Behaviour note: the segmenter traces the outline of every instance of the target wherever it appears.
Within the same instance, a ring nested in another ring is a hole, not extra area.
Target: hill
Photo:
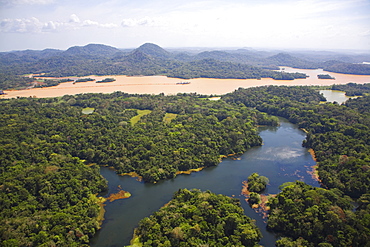
[[[138,51],[148,55],[152,57],[157,58],[167,59],[171,58],[171,53],[165,50],[161,47],[155,44],[149,43],[145,43],[133,51],[134,52],[138,52]]]
[[[109,57],[119,52],[122,52],[118,49],[110,46],[99,44],[89,44],[85,46],[77,46],[71,47],[64,52],[63,51],[63,55],[71,55],[76,56],[85,55]]]
[[[209,78],[237,78],[241,79],[252,78],[261,78],[286,79],[305,78],[304,74],[276,74],[273,70],[277,70],[279,66],[285,66],[308,69],[324,68],[324,70],[340,73],[370,75],[370,65],[366,64],[350,63],[339,60],[322,61],[323,57],[329,56],[325,53],[316,60],[304,54],[301,59],[299,53],[288,54],[280,52],[274,55],[270,52],[252,50],[246,49],[193,52],[175,51],[170,52],[155,44],[147,43],[131,51],[118,49],[110,46],[99,44],[89,44],[85,46],[77,46],[71,47],[65,51],[46,49],[42,51],[34,51],[30,50],[0,53],[0,73],[10,75],[39,74],[43,73],[47,76],[60,77],[72,76],[103,75],[123,74],[132,76],[139,75],[147,76],[154,75],[162,75],[185,79],[202,77]],[[348,61],[352,59],[350,55],[338,55],[330,57],[342,58]],[[0,84],[0,90],[15,88],[8,84],[5,86]],[[360,59],[367,59],[366,55],[352,57],[353,61]]]
[[[279,66],[286,66],[295,68],[310,69],[316,69],[320,66],[316,63],[312,62],[302,59],[300,59],[289,54],[285,53],[279,53],[279,54],[269,57],[265,60],[272,64]]]

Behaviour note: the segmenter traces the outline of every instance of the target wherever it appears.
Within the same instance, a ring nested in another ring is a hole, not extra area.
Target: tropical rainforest
[[[322,68],[327,71],[351,74],[370,75],[370,65],[360,63],[370,60],[369,56],[363,55],[352,56],[339,54],[331,56],[323,54],[317,58],[298,54],[279,53],[250,50],[245,49],[226,51],[204,51],[195,54],[191,52],[177,51],[170,52],[154,44],[146,43],[136,49],[128,50],[122,50],[109,46],[98,44],[91,44],[80,47],[76,46],[70,48],[65,51],[49,49],[41,51],[34,51],[30,50],[22,51],[4,52],[0,53],[0,73],[6,77],[13,76],[19,76],[27,74],[35,74],[48,77],[68,77],[96,75],[127,75],[131,76],[140,75],[150,76],[155,75],[162,75],[170,77],[186,79],[195,78],[250,79],[271,78],[278,80],[290,80],[306,78],[306,74],[277,72],[280,66],[288,66],[296,68],[311,69]],[[12,89],[21,87],[25,88],[35,86],[41,87],[58,85],[61,81],[57,80],[32,83],[32,78],[24,79],[17,78],[17,84],[10,84],[0,78],[0,90]]]
[[[142,246],[205,246],[257,246],[262,234],[249,217],[245,216],[243,209],[241,208],[239,200],[222,195],[217,195],[209,191],[203,192],[196,190],[179,189],[174,195],[172,200],[158,211],[150,216],[141,220],[135,232],[133,243],[137,245],[142,243]]]
[[[279,246],[296,246],[300,244],[304,246],[368,246],[370,239],[370,178],[370,113],[369,108],[370,96],[366,96],[356,99],[351,99],[342,105],[330,103],[324,104],[318,104],[319,98],[314,97],[306,87],[278,87],[271,86],[245,89],[240,89],[222,97],[226,102],[245,105],[276,116],[281,116],[296,124],[308,133],[303,145],[314,150],[318,165],[317,170],[323,188],[314,188],[299,182],[288,186],[274,199],[270,203],[271,208],[267,226],[271,229],[282,234],[285,238],[279,240]],[[357,87],[351,84],[347,87]]]
[[[0,141],[1,177],[1,215],[0,234],[3,246],[34,246],[38,245],[79,246],[86,244],[99,227],[98,216],[99,209],[96,194],[106,189],[106,182],[99,174],[98,165],[114,167],[118,173],[135,173],[148,183],[175,177],[177,172],[197,168],[217,165],[222,157],[231,154],[241,154],[252,146],[261,145],[262,139],[257,135],[257,124],[278,125],[278,119],[256,110],[220,101],[212,101],[201,95],[179,95],[175,96],[153,95],[131,95],[118,92],[111,94],[87,94],[40,99],[25,98],[0,101],[0,125],[2,136]]]
[[[334,84],[331,88],[333,90],[344,91],[346,96],[360,96],[369,95],[370,93],[370,83],[359,84],[353,83],[347,83],[349,84],[338,85]]]
[[[366,246],[370,241],[370,106],[370,95],[352,99],[341,105],[330,103],[318,104],[326,99],[313,89],[308,87],[267,86],[237,90],[222,96],[221,100],[209,101],[208,96],[193,94],[179,94],[174,96],[154,95],[132,95],[124,93],[67,95],[59,98],[20,98],[0,101],[0,134],[1,183],[0,190],[0,233],[2,246],[86,246],[99,228],[99,208],[97,195],[107,189],[106,181],[99,173],[99,166],[109,166],[114,168],[118,174],[133,174],[150,183],[175,177],[179,171],[217,165],[222,157],[241,154],[251,147],[261,145],[262,141],[257,132],[257,125],[278,125],[278,116],[284,117],[306,131],[307,137],[302,145],[314,150],[318,165],[317,170],[323,188],[317,188],[298,182],[285,186],[275,199],[270,200],[270,209],[267,227],[283,236],[277,241],[276,246]],[[180,190],[166,207],[141,222],[136,232],[139,242],[146,244],[165,245],[182,242],[186,246],[217,243],[252,246],[260,240],[260,234],[247,217],[243,217],[238,201],[208,192]],[[25,52],[1,54],[10,63],[1,62],[3,84],[13,86],[28,83],[28,79],[16,75],[38,71],[41,60],[50,66],[50,71],[39,72],[75,75],[104,67],[93,62],[96,58],[90,49],[69,49],[71,59],[54,60],[59,51],[47,52],[30,57]],[[202,77],[231,68],[233,76],[239,76],[237,70],[252,73],[257,77],[269,71],[253,65],[207,60],[184,62],[170,70],[185,76],[197,74]],[[152,56],[135,50],[130,58],[116,50],[101,48],[106,52],[104,56],[113,56],[123,65],[138,56],[142,62],[139,72],[132,70],[134,74],[147,70],[148,74],[167,73],[162,67],[144,67],[149,64],[156,64],[159,58],[168,54],[158,49],[151,50]],[[362,86],[350,83],[341,89],[349,92],[363,90]],[[24,61],[13,67],[19,56],[26,56]],[[179,62],[160,58],[170,66]],[[203,67],[204,71],[192,70],[193,66]],[[155,241],[152,236],[159,233],[161,237]],[[86,58],[81,62],[76,53]],[[59,71],[52,71],[60,62]],[[264,190],[257,183],[256,190]],[[257,182],[266,183],[266,178]],[[107,62],[102,58],[101,63]]]

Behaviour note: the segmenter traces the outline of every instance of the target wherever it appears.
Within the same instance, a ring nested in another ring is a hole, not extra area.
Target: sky
[[[0,51],[24,50],[28,49],[39,50],[49,48],[65,50],[72,46],[83,46],[91,43],[108,45],[120,48],[135,48],[147,42],[154,43],[164,48],[187,47],[220,47],[290,49],[331,50],[344,49],[370,51],[370,0],[213,0],[103,0],[0,0]]]

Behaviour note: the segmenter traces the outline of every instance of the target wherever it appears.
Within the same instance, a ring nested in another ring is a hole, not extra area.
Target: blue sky
[[[343,49],[354,49],[370,51],[370,0],[282,0],[278,1],[272,0],[202,0],[198,1],[190,0],[90,0],[0,0],[0,51],[53,48],[58,49],[66,49],[72,46],[93,43],[105,44],[120,48],[135,48],[146,42],[152,42],[164,47],[241,47],[324,50]]]

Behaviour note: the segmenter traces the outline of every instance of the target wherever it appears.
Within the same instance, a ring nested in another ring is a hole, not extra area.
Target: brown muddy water
[[[56,97],[66,95],[72,95],[84,93],[111,93],[116,91],[120,91],[132,94],[158,94],[163,93],[167,95],[173,95],[179,93],[194,93],[210,95],[219,95],[228,93],[234,91],[240,87],[244,88],[268,85],[317,85],[322,86],[336,84],[345,84],[351,82],[362,84],[365,83],[370,83],[370,76],[342,74],[323,71],[322,69],[311,70],[303,69],[296,69],[288,67],[284,67],[284,71],[289,72],[300,72],[309,75],[308,79],[285,80],[274,80],[270,78],[264,78],[260,80],[254,79],[213,79],[201,78],[186,80],[175,78],[170,78],[163,76],[141,76],[129,77],[124,75],[110,76],[86,76],[97,80],[98,81],[108,77],[117,79],[116,81],[108,83],[84,82],[77,83],[67,82],[54,87],[40,88],[35,88],[23,90],[5,91],[6,95],[0,96],[2,98],[31,97],[36,97],[40,98],[49,97]],[[329,74],[336,79],[334,80],[317,79],[317,74]],[[176,84],[183,81],[190,82],[190,84]]]

